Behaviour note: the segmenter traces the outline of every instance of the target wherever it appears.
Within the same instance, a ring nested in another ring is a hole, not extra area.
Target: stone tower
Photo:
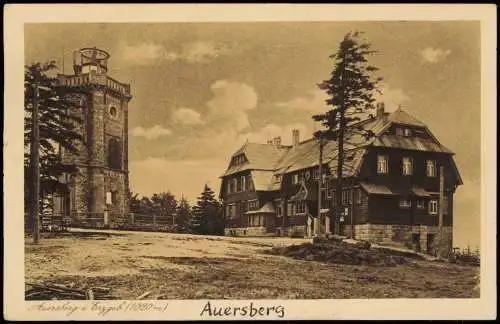
[[[130,85],[121,83],[107,75],[109,54],[101,49],[93,48],[83,48],[73,53],[73,66],[74,74],[58,76],[60,86],[67,87],[70,91],[69,98],[76,103],[70,113],[80,116],[82,120],[79,130],[85,139],[79,146],[77,155],[61,148],[61,156],[64,163],[75,165],[78,172],[72,175],[65,175],[63,180],[67,185],[67,192],[54,198],[54,214],[62,214],[74,224],[99,227],[103,226],[115,227],[127,221],[129,213],[128,184],[128,103],[131,98]]]

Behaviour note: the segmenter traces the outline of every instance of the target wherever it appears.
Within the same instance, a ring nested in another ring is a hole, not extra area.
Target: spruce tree
[[[191,231],[196,234],[213,235],[222,235],[224,231],[224,225],[221,205],[218,200],[216,200],[213,190],[207,185],[205,185],[204,190],[198,198],[197,204],[192,208]]]
[[[340,43],[338,50],[330,56],[334,61],[334,68],[330,74],[330,78],[318,84],[319,88],[327,93],[329,97],[325,102],[331,107],[326,113],[313,116],[314,120],[322,123],[325,129],[318,131],[313,135],[320,140],[333,140],[338,142],[338,149],[336,179],[336,207],[334,221],[334,233],[339,235],[339,221],[342,210],[342,173],[344,166],[345,149],[344,144],[346,137],[356,132],[368,138],[374,135],[373,133],[360,127],[349,127],[354,123],[360,120],[361,115],[374,108],[374,93],[377,89],[377,83],[383,79],[381,77],[373,78],[371,74],[379,69],[368,64],[367,57],[377,52],[371,49],[371,44],[360,38],[362,32],[348,32]]]

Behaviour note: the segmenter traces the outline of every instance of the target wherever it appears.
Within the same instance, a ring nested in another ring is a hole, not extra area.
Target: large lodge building
[[[439,208],[443,208],[443,245],[448,250],[452,248],[453,194],[462,181],[453,159],[453,153],[438,142],[426,125],[400,108],[392,113],[385,113],[383,103],[378,103],[376,115],[350,126],[372,131],[374,136],[368,139],[354,133],[346,139],[346,151],[343,170],[342,213],[340,220],[340,234],[367,241],[402,244],[435,255],[438,241]],[[293,236],[310,237],[315,233],[331,233],[336,205],[335,194],[337,159],[337,141],[324,142],[322,165],[321,209],[318,214],[319,170],[319,140],[313,138],[300,142],[298,130],[293,130],[293,146],[281,145],[281,138],[275,138],[266,144],[246,143],[232,155],[228,168],[222,176],[220,196],[223,202],[226,224],[225,235],[244,236]],[[443,169],[443,205],[439,206],[441,165]],[[313,220],[319,213],[320,217],[318,223]]]

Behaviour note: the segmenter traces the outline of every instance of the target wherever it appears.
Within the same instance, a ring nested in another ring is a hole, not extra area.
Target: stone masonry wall
[[[391,224],[387,225],[373,224],[361,224],[355,225],[354,234],[354,238],[358,240],[364,240],[376,243],[398,243],[412,249],[416,249],[420,248],[421,251],[426,253],[435,254],[439,241],[439,227],[435,226],[419,225],[415,226],[405,225],[395,225]],[[452,235],[452,227],[446,225],[443,229],[443,250],[448,251],[452,250],[452,244],[453,240]],[[427,251],[427,234],[433,235],[433,241],[430,245],[430,251]],[[419,234],[419,248],[412,240],[412,234]],[[347,226],[344,231],[344,235],[350,237],[351,231],[351,227]]]

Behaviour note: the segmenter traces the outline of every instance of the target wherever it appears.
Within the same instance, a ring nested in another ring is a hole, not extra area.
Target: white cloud
[[[214,126],[218,126],[218,128],[227,127],[234,127],[238,132],[250,126],[247,112],[256,108],[258,101],[258,96],[253,87],[243,83],[233,82],[222,80],[217,80],[211,87],[214,97],[206,104],[209,108],[208,117]]]
[[[436,63],[445,59],[451,52],[450,50],[445,50],[437,48],[436,49],[431,47],[425,47],[427,48],[423,49],[420,53],[424,62]]]
[[[312,113],[312,114],[319,113],[323,113],[327,111],[328,107],[325,101],[328,97],[328,96],[324,91],[319,89],[314,89],[316,90],[310,91],[306,96],[297,97],[289,101],[283,102],[279,102],[275,104],[278,107],[283,107],[283,108],[300,110]]]
[[[161,58],[165,55],[165,50],[163,46],[149,42],[132,46],[125,44],[121,44],[121,54],[123,59],[128,62],[139,65],[147,65]]]
[[[379,89],[383,93],[381,94],[377,93],[376,92],[374,96],[377,102],[384,102],[385,106],[385,111],[390,112],[394,111],[401,105],[405,102],[410,100],[410,97],[405,93],[403,89],[399,88],[391,88],[388,83],[381,83]]]
[[[172,117],[174,121],[174,122],[187,125],[199,125],[204,124],[204,122],[201,118],[201,114],[196,111],[188,108],[180,108],[173,113]]]
[[[227,54],[228,50],[225,45],[211,42],[203,42],[199,41],[184,44],[179,52],[168,50],[166,46],[164,45],[151,42],[147,42],[135,45],[130,45],[125,43],[121,43],[120,48],[122,59],[130,64],[143,65],[147,65],[161,61],[174,61],[181,60],[190,63],[205,63],[209,62],[223,54]]]
[[[182,53],[182,57],[188,62],[197,62],[204,63],[212,60],[216,58],[227,51],[227,48],[221,44],[217,44],[210,42],[195,42],[193,43],[189,43],[184,45]]]
[[[171,134],[171,131],[159,125],[155,125],[155,126],[148,128],[139,127],[135,127],[132,131],[132,135],[138,137],[143,137],[150,140],[154,139]]]

